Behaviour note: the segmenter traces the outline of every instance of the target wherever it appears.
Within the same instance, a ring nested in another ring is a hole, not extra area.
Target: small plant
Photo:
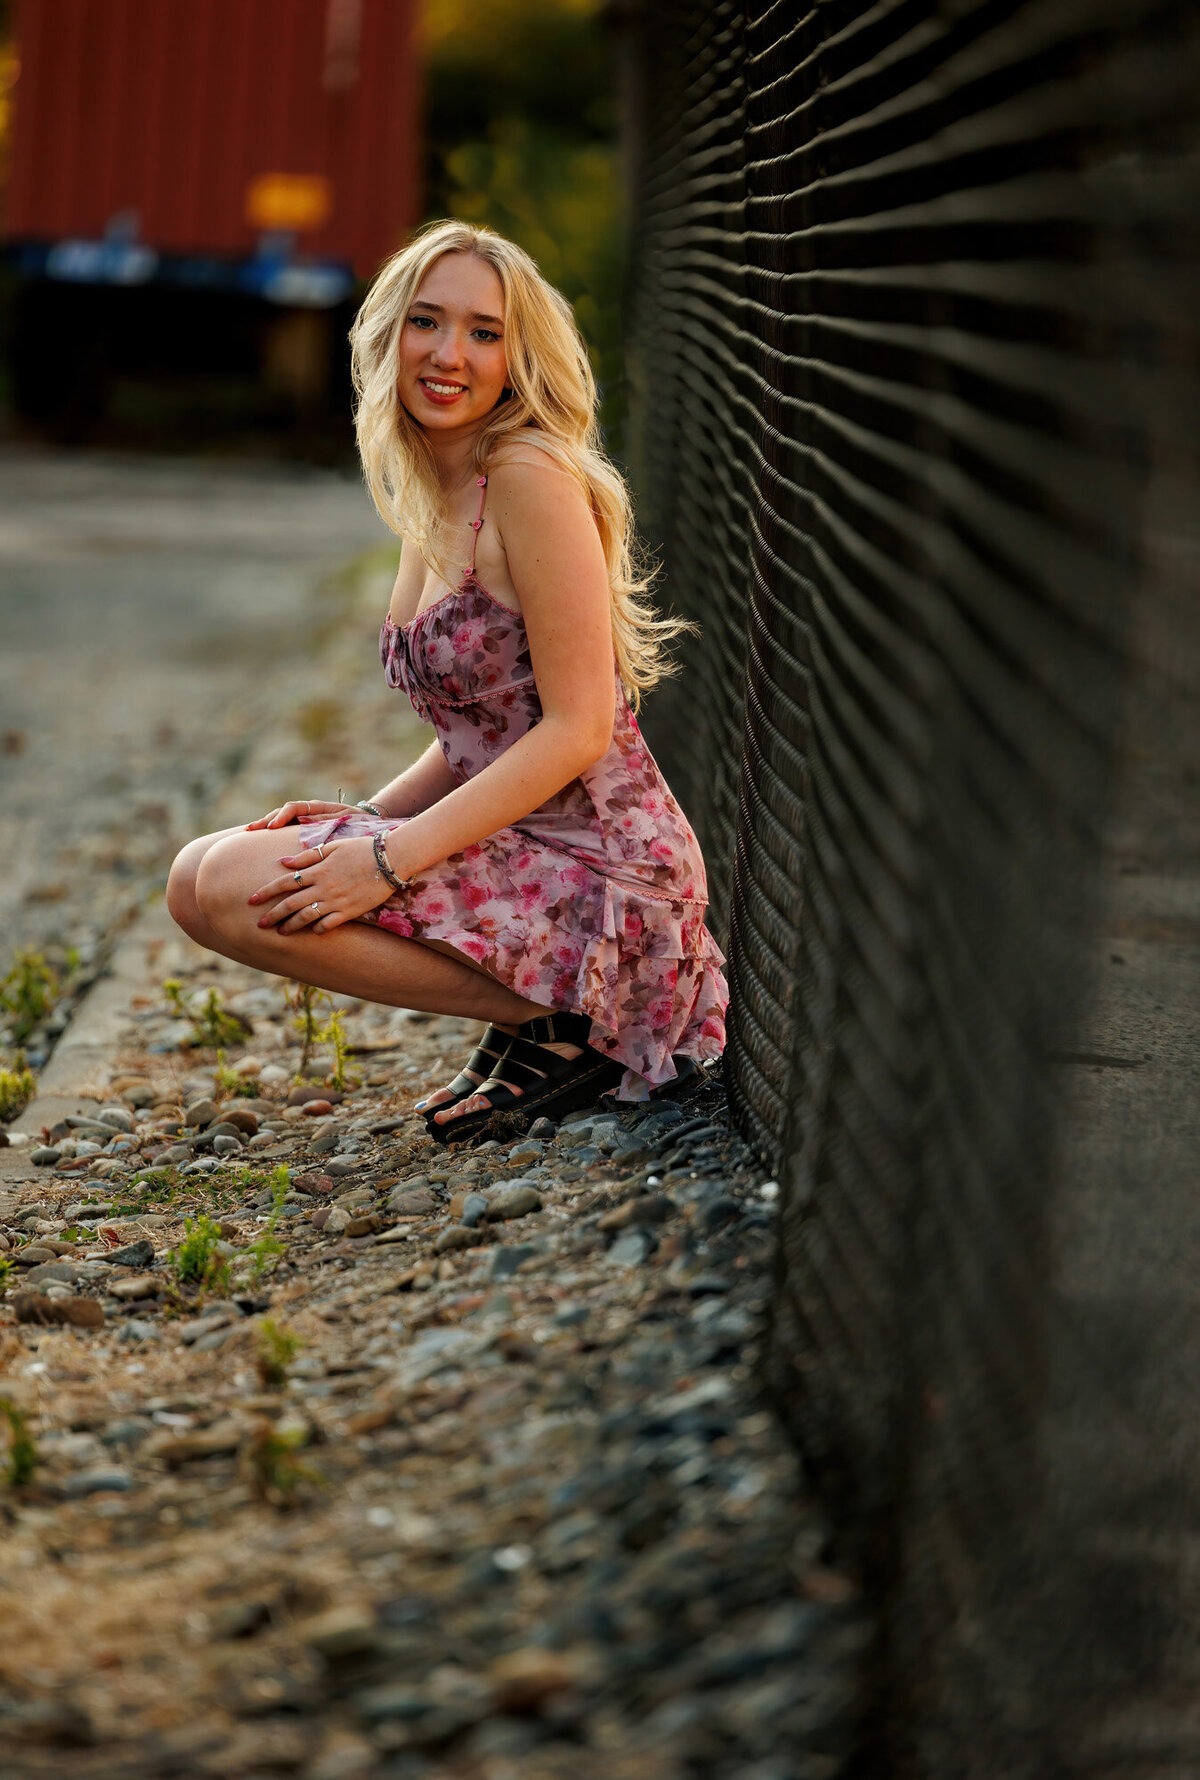
[[[224,1064],[224,1051],[218,1050],[214,1079],[214,1084],[219,1097],[255,1097],[257,1093],[257,1085],[253,1079]]]
[[[348,1044],[341,1010],[333,1010],[321,1034],[322,1040],[330,1044],[334,1054],[334,1065],[327,1079],[334,1088],[340,1092],[346,1091],[348,1077],[346,1067]]]
[[[189,1021],[192,1026],[191,1041],[195,1046],[215,1048],[242,1043],[250,1034],[251,1028],[244,1019],[223,1006],[219,992],[214,986],[209,989],[198,1011],[195,1006],[193,994],[178,979],[168,978],[162,984],[162,994],[179,1017]]]
[[[277,1388],[286,1384],[288,1367],[304,1344],[295,1332],[269,1318],[264,1318],[260,1324],[256,1365],[260,1379],[265,1386]]]
[[[16,1271],[15,1263],[6,1257],[0,1257],[0,1295],[4,1294]]]
[[[246,1251],[252,1262],[252,1277],[257,1281],[270,1266],[286,1251],[283,1243],[278,1240],[274,1234],[290,1184],[290,1176],[286,1164],[280,1164],[273,1173],[270,1183],[273,1196],[273,1205],[265,1228]]]
[[[36,1085],[33,1072],[25,1066],[23,1055],[18,1053],[14,1068],[0,1067],[0,1122],[12,1121],[20,1113],[33,1097]]]
[[[5,1468],[5,1479],[10,1486],[20,1488],[29,1482],[40,1460],[35,1441],[28,1429],[26,1415],[7,1398],[0,1398],[0,1417],[7,1421],[9,1432],[8,1458]]]
[[[8,973],[0,982],[0,1005],[11,1017],[13,1040],[20,1047],[52,1009],[60,992],[60,976],[39,951],[23,950],[18,952]]]
[[[293,1010],[295,1026],[302,1036],[302,1051],[297,1078],[304,1078],[313,1051],[322,1040],[323,1028],[318,1015],[319,1003],[328,1001],[328,996],[314,985],[298,983],[294,994],[287,1003]]]
[[[179,1284],[198,1284],[210,1288],[224,1286],[228,1278],[228,1261],[216,1252],[222,1239],[219,1224],[202,1212],[196,1219],[185,1218],[185,1235],[178,1247],[171,1252],[170,1259]]]
[[[244,1450],[252,1484],[260,1498],[281,1509],[292,1508],[303,1485],[324,1486],[325,1480],[320,1471],[296,1457],[307,1441],[307,1429],[275,1429],[264,1426]]]

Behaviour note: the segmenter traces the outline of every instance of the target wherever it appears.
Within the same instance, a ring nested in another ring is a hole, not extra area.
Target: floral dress
[[[549,1009],[584,1013],[592,1022],[590,1045],[626,1067],[615,1097],[635,1101],[677,1076],[676,1058],[709,1059],[723,1051],[728,990],[721,969],[724,957],[705,927],[706,877],[698,842],[642,737],[618,679],[613,735],[605,755],[526,817],[420,872],[405,889],[361,919],[404,937],[447,943],[520,995]],[[433,725],[456,783],[477,775],[540,720],[542,712],[522,617],[493,597],[475,576],[473,558],[459,586],[401,627],[386,617],[379,642],[387,683],[406,692],[418,714]],[[404,822],[357,813],[306,823],[307,844],[390,831]]]

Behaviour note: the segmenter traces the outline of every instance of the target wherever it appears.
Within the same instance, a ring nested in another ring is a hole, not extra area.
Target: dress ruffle
[[[615,1098],[634,1102],[677,1077],[676,1057],[706,1061],[724,1050],[727,991],[722,971],[723,955],[704,925],[705,904],[699,900],[671,897],[598,871],[520,830],[505,829],[434,865],[362,920],[405,937],[446,943],[522,997],[547,1008],[584,1014],[592,1021],[591,1045],[625,1067]],[[309,845],[391,831],[404,823],[357,813],[304,824]]]

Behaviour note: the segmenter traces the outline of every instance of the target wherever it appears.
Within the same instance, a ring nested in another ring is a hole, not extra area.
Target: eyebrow
[[[417,298],[413,300],[413,306],[418,306],[432,311],[440,315],[445,313],[444,307],[426,300]],[[501,319],[495,316],[476,312],[472,312],[470,319],[487,323],[497,326],[503,326]]]

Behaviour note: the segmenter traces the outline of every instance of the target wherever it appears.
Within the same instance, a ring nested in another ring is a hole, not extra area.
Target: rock
[[[77,1160],[101,1154],[102,1144],[90,1139],[81,1138],[76,1141],[75,1159]]]
[[[206,1096],[193,1101],[184,1108],[184,1124],[188,1127],[206,1127],[217,1117],[218,1111],[217,1105],[211,1097]]]
[[[294,1629],[300,1641],[327,1660],[333,1661],[368,1653],[377,1647],[380,1635],[373,1612],[369,1605],[342,1604],[302,1622]]]
[[[489,1259],[487,1277],[492,1280],[505,1279],[515,1275],[524,1262],[533,1257],[538,1251],[531,1245],[500,1246],[493,1250]]]
[[[338,1195],[335,1203],[343,1209],[353,1212],[374,1204],[374,1193],[370,1188],[360,1187]]]
[[[68,1498],[79,1498],[103,1492],[126,1492],[133,1488],[133,1479],[129,1472],[116,1469],[97,1468],[78,1472],[64,1482],[63,1491]]]
[[[111,1266],[122,1266],[143,1269],[150,1265],[154,1258],[154,1248],[152,1242],[147,1239],[141,1239],[132,1243],[114,1250],[102,1257]]]
[[[224,1126],[232,1126],[238,1131],[251,1137],[257,1134],[259,1121],[257,1115],[252,1111],[242,1106],[235,1105],[223,1108],[220,1114],[220,1124]]]
[[[44,1285],[54,1282],[70,1286],[76,1278],[76,1269],[68,1262],[60,1260],[32,1267],[25,1275],[25,1283],[32,1285]]]
[[[344,1098],[342,1094],[314,1084],[307,1084],[294,1087],[287,1096],[287,1106],[304,1106],[311,1103],[323,1103],[323,1109],[327,1113]]]
[[[69,1225],[78,1223],[93,1224],[97,1219],[107,1217],[113,1212],[114,1206],[109,1202],[80,1202],[70,1206],[63,1215]]]
[[[279,1140],[278,1134],[273,1131],[261,1131],[249,1140],[247,1147],[252,1151],[265,1150],[273,1147]]]
[[[133,1344],[160,1338],[162,1331],[152,1324],[132,1317],[118,1329],[117,1339]]]
[[[205,1336],[227,1326],[231,1320],[230,1312],[219,1312],[184,1321],[175,1325],[174,1332],[179,1340],[186,1346],[191,1346]]]
[[[527,1183],[515,1182],[497,1188],[489,1197],[486,1211],[482,1214],[486,1221],[504,1221],[522,1217],[543,1208],[541,1197],[536,1189]]]
[[[321,1117],[329,1115],[333,1109],[332,1101],[325,1099],[307,1101],[301,1105],[301,1112],[307,1117]]]
[[[664,1194],[641,1194],[632,1197],[599,1218],[596,1227],[604,1233],[614,1233],[632,1227],[646,1227],[658,1224],[670,1217],[676,1208],[673,1201]]]
[[[99,1439],[105,1446],[116,1447],[137,1447],[152,1431],[148,1422],[131,1418],[123,1418],[110,1423],[99,1432]]]
[[[371,1121],[366,1128],[373,1135],[384,1135],[402,1128],[407,1121],[400,1117],[389,1117]]]
[[[508,1155],[509,1162],[518,1167],[526,1167],[541,1161],[545,1152],[544,1143],[527,1139],[512,1148]]]
[[[335,1129],[321,1133],[309,1144],[309,1152],[316,1155],[332,1154],[339,1147],[340,1133]]]
[[[345,1232],[351,1221],[350,1214],[341,1208],[335,1206],[330,1208],[329,1215],[325,1226],[326,1230],[334,1234],[341,1234]]]
[[[531,1124],[528,1134],[529,1139],[544,1142],[552,1141],[557,1132],[557,1127],[554,1121],[547,1117],[540,1117]]]
[[[38,1243],[32,1243],[18,1250],[15,1257],[18,1265],[23,1268],[35,1268],[41,1265],[53,1263],[58,1259],[53,1250]]]
[[[19,1323],[31,1324],[69,1326],[87,1329],[97,1329],[105,1326],[104,1308],[94,1299],[84,1297],[56,1300],[46,1295],[23,1291],[14,1294],[10,1301]]]
[[[382,1221],[377,1214],[371,1213],[350,1217],[344,1232],[347,1237],[356,1238],[375,1234],[381,1227]]]
[[[295,1177],[291,1183],[292,1191],[312,1197],[322,1197],[334,1193],[335,1185],[334,1179],[325,1172],[311,1171]]]
[[[96,1743],[96,1734],[90,1715],[81,1707],[66,1700],[18,1702],[10,1698],[5,1701],[3,1713],[4,1739],[32,1745],[84,1748]]]
[[[178,1143],[169,1146],[159,1152],[155,1158],[157,1164],[177,1164],[187,1162],[191,1155],[190,1145],[183,1143]]]
[[[463,1225],[469,1229],[476,1228],[486,1214],[489,1202],[484,1194],[477,1192],[471,1192],[464,1195],[459,1215]]]
[[[470,1229],[460,1224],[450,1224],[439,1233],[434,1246],[435,1253],[441,1254],[469,1248],[475,1246],[479,1240]]]
[[[619,1236],[608,1253],[607,1259],[612,1266],[636,1266],[645,1262],[655,1248],[655,1239],[646,1228],[633,1228]]]
[[[193,1351],[199,1353],[215,1351],[226,1343],[233,1330],[226,1327],[213,1330],[197,1339],[193,1344]]]
[[[359,1164],[355,1158],[347,1156],[345,1157],[336,1157],[327,1164],[327,1172],[335,1179],[340,1179],[357,1171]]]
[[[222,1134],[215,1137],[213,1145],[214,1150],[218,1156],[227,1156],[239,1153],[242,1147],[241,1143],[237,1137],[232,1135]]]
[[[289,1079],[289,1071],[278,1064],[268,1063],[263,1065],[259,1073],[258,1079],[261,1084],[268,1086],[279,1086]]]
[[[124,1133],[132,1133],[134,1129],[134,1120],[132,1116],[124,1107],[117,1105],[109,1105],[102,1108],[97,1116],[97,1122],[102,1125],[110,1126]]]
[[[404,1215],[415,1216],[428,1215],[442,1209],[442,1203],[430,1187],[397,1186],[389,1196],[386,1207],[390,1210]]]
[[[530,1647],[510,1652],[494,1661],[488,1670],[493,1692],[493,1703],[497,1711],[516,1714],[535,1711],[550,1697],[575,1685],[578,1677],[577,1666],[561,1653],[543,1647]]]
[[[113,1281],[109,1288],[110,1294],[122,1302],[134,1302],[157,1297],[161,1291],[163,1283],[158,1277],[148,1274],[141,1274],[132,1278]]]
[[[170,1471],[190,1462],[239,1451],[243,1436],[242,1426],[231,1419],[226,1419],[204,1429],[179,1433],[166,1429],[149,1437],[140,1449],[143,1456],[160,1460]]]
[[[30,1162],[37,1167],[45,1167],[54,1165],[61,1160],[61,1152],[56,1148],[48,1146],[39,1146],[30,1152]]]

